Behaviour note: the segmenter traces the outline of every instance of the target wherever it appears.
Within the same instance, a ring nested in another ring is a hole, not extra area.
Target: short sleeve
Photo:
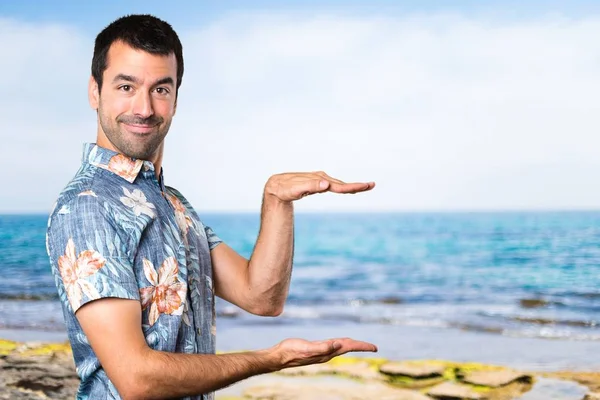
[[[68,303],[74,314],[81,306],[91,301],[107,297],[140,300],[139,291],[133,268],[133,264],[126,233],[118,226],[98,199],[93,196],[81,196],[62,206],[51,215],[47,232],[47,249],[61,302]]]
[[[218,245],[223,242],[210,227],[205,225],[204,227],[207,240],[208,240],[209,249],[212,250]]]

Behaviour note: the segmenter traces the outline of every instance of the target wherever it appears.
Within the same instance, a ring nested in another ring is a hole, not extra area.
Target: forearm
[[[250,291],[261,304],[275,310],[275,314],[279,313],[287,296],[291,277],[294,242],[294,221],[293,204],[289,202],[283,202],[268,194],[264,195],[261,213],[261,225],[257,241],[249,262],[248,273],[248,279]]]
[[[177,398],[211,392],[222,388],[249,377],[278,370],[280,367],[273,355],[266,350],[261,351],[218,355],[208,354],[188,354],[161,352],[149,349],[143,357],[134,380],[134,388],[130,394],[123,397],[150,399]]]

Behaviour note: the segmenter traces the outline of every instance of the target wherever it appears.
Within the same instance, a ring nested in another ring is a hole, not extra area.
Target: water
[[[449,213],[415,214],[299,214],[296,218],[296,240],[293,278],[286,310],[277,323],[312,324],[351,324],[357,326],[415,326],[446,330],[483,332],[494,335],[580,341],[600,341],[600,212],[565,212],[561,213]],[[0,217],[0,263],[3,273],[0,282],[0,329],[36,329],[61,332],[64,328],[45,249],[46,215],[5,215]],[[259,216],[254,214],[201,214],[201,218],[232,247],[246,257],[250,256],[258,233]],[[221,317],[238,324],[272,324],[263,319],[251,316],[220,300],[217,308]]]

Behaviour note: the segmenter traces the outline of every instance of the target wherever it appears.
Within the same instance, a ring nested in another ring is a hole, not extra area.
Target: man
[[[355,193],[373,189],[374,183],[344,183],[322,172],[277,174],[268,179],[264,189],[260,233],[250,260],[245,259],[221,241],[209,227],[203,225],[193,208],[178,191],[165,185],[162,169],[164,141],[177,107],[177,95],[184,69],[181,43],[169,24],[149,15],[134,15],[117,19],[96,37],[89,88],[89,103],[97,112],[97,142],[85,145],[81,168],[60,195],[48,222],[47,247],[81,384],[77,393],[80,399],[110,399],[213,398],[213,391],[248,377],[289,367],[323,362],[350,351],[377,351],[375,345],[346,338],[311,342],[298,339],[287,339],[269,349],[216,356],[214,294],[255,315],[274,316],[281,314],[288,291],[292,266],[293,240],[293,202],[307,195],[324,192]],[[202,174],[202,165],[196,164],[194,173]]]

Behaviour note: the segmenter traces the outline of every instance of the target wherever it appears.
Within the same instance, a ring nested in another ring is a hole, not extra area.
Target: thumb
[[[301,198],[311,194],[323,192],[327,190],[331,184],[326,180],[311,180],[305,182],[300,186],[295,188],[292,195],[297,198]]]
[[[315,192],[320,192],[324,191],[328,189],[330,185],[329,181],[325,180],[318,180],[316,183],[316,188]]]
[[[342,346],[342,344],[337,341],[327,340],[322,342],[323,346],[323,350],[322,354],[332,354],[338,351]]]

